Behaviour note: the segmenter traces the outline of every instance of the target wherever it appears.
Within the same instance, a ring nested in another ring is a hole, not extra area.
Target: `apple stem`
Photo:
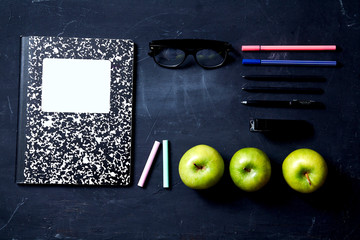
[[[251,172],[251,169],[249,169],[245,167],[242,169],[245,170],[247,172]]]
[[[308,172],[305,172],[305,175],[308,181],[310,186],[311,186],[311,183]]]
[[[202,169],[203,167],[198,166],[196,163],[194,163],[195,167],[199,169]]]

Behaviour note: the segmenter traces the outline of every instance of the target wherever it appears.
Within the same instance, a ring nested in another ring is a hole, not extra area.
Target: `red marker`
[[[332,51],[336,50],[336,45],[243,45],[242,47],[242,51]]]

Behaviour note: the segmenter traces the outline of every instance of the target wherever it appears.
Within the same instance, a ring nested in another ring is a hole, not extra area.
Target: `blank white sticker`
[[[43,63],[42,88],[42,111],[47,112],[65,112],[88,113],[109,113],[110,109],[110,93],[111,71],[111,62],[108,60],[71,59],[58,59],[44,58]]]

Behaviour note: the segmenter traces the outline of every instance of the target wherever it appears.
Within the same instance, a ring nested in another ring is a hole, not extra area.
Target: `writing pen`
[[[328,51],[332,51],[336,50],[336,45],[243,45],[242,47],[242,51]]]
[[[334,61],[330,61],[314,60],[272,60],[252,59],[243,59],[242,62],[245,65],[286,65],[305,66],[336,66],[338,62]]]
[[[244,87],[241,89],[248,92],[261,93],[294,93],[313,94],[322,94],[323,92],[324,91],[320,88],[306,88],[286,87],[264,87],[250,86],[246,86],[248,87]]]
[[[324,108],[324,104],[320,102],[318,102],[311,100],[299,100],[283,101],[263,100],[247,100],[240,102],[243,104],[248,106],[267,107],[276,107],[295,108]]]
[[[325,78],[321,76],[303,75],[245,75],[241,77],[245,78],[243,79],[258,81],[288,81],[314,82],[322,82],[326,80]]]

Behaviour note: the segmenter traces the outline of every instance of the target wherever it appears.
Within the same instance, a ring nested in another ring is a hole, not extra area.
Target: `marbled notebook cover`
[[[50,37],[36,36],[22,37],[20,89],[19,98],[19,120],[16,182],[24,184],[64,184],[87,185],[129,185],[131,178],[132,109],[133,97],[133,79],[134,45],[133,40],[115,39]],[[43,62],[45,58],[54,59],[78,59],[107,60],[111,62],[110,79],[110,104],[109,111],[105,113],[73,112],[46,112],[42,110],[42,84]]]

